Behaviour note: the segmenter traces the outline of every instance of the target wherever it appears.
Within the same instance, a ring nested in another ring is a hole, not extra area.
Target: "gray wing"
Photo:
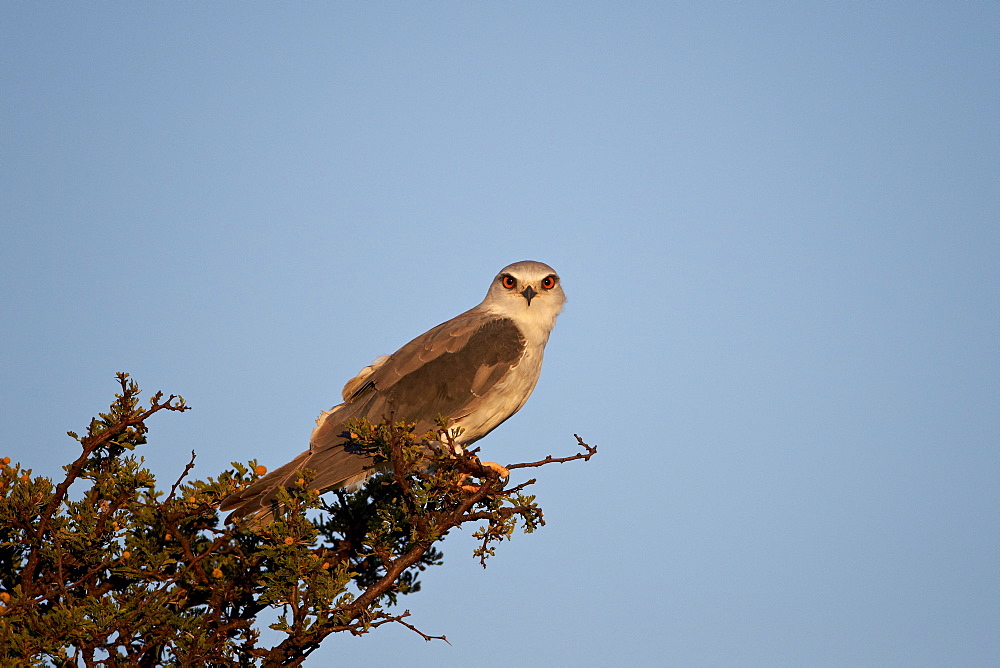
[[[484,393],[501,381],[517,364],[524,352],[526,340],[512,320],[472,309],[432,329],[409,343],[373,369],[366,378],[359,377],[349,382],[344,391],[353,390],[343,403],[323,415],[312,435],[309,450],[239,493],[227,498],[220,507],[223,512],[234,508],[233,516],[255,513],[264,515],[279,486],[286,486],[295,472],[308,468],[317,472],[312,486],[323,491],[361,482],[372,473],[374,464],[370,458],[345,448],[344,425],[350,419],[364,417],[376,421],[386,418],[416,422],[417,433],[433,429],[438,415],[458,420],[473,410]]]
[[[359,406],[358,414],[374,419],[389,417],[417,422],[417,430],[431,429],[438,414],[459,420],[475,405],[477,399],[503,379],[519,361],[525,349],[525,339],[512,320],[475,312],[468,312],[431,330],[405,346],[374,370],[365,383],[355,391],[347,404]],[[313,448],[324,446],[317,433],[313,435]]]

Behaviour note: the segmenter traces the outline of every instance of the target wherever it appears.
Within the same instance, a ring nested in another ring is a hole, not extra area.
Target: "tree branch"
[[[533,467],[539,467],[547,464],[558,463],[562,463],[579,460],[588,461],[591,457],[597,453],[597,446],[591,446],[584,442],[579,435],[574,435],[577,440],[579,445],[587,451],[583,452],[567,457],[557,458],[550,455],[544,459],[535,462],[511,464],[505,467],[510,470]]]

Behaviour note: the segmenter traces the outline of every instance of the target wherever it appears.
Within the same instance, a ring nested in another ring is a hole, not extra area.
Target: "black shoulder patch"
[[[473,382],[482,367],[491,367],[489,385],[495,384],[521,359],[526,343],[524,337],[513,321],[507,318],[499,318],[483,324],[471,335],[463,346],[456,351],[442,353],[403,377],[386,390],[380,401],[387,414],[392,413],[396,418],[432,424],[437,415],[456,415],[471,400],[477,396],[473,391]]]

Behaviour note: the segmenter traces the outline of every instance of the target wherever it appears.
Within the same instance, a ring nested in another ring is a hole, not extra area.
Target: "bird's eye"
[[[549,275],[542,279],[541,284],[540,284],[542,288],[548,290],[553,288],[556,284],[556,277],[553,275]]]
[[[501,278],[501,283],[505,289],[512,289],[516,287],[516,280],[510,275],[505,274]]]

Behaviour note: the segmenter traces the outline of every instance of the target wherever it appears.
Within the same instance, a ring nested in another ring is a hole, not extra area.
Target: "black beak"
[[[527,300],[528,305],[530,306],[531,301],[538,293],[529,285],[523,290],[519,293]]]

